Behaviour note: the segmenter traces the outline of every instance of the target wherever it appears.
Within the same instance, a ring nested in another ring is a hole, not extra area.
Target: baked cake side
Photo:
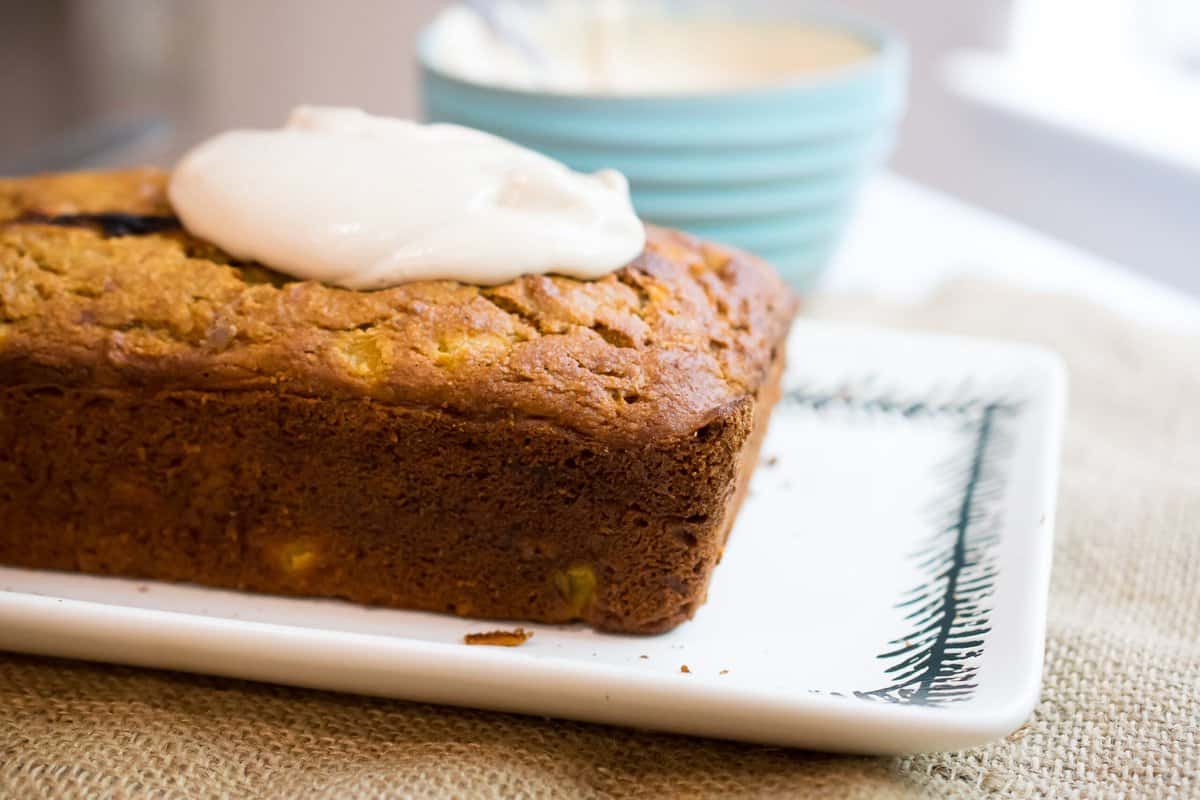
[[[437,280],[364,293],[299,281],[232,259],[177,228],[164,198],[162,173],[141,171],[0,181],[0,454],[0,563],[183,581],[268,592],[342,597],[361,602],[489,617],[557,622],[580,619],[606,631],[664,631],[690,616],[703,601],[776,394],[795,299],[771,269],[753,258],[654,228],[642,257],[598,282],[535,275],[488,289]]]

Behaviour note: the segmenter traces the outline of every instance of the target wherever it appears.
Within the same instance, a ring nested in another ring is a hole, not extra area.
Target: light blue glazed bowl
[[[451,122],[488,131],[547,154],[581,171],[615,168],[629,177],[635,206],[645,220],[748,250],[772,262],[795,287],[809,289],[830,259],[852,211],[859,187],[890,154],[905,103],[908,69],[907,47],[895,34],[859,18],[744,0],[735,13],[758,18],[818,24],[849,32],[873,46],[874,55],[848,67],[800,76],[752,89],[704,94],[637,96],[578,95],[525,91],[468,82],[438,71],[430,55],[430,34],[422,36],[418,48],[426,119],[436,122]]]

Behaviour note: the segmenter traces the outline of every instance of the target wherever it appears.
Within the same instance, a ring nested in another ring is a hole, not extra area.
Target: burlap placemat
[[[1030,723],[1002,742],[969,752],[902,758],[850,758],[628,731],[621,729],[304,691],[228,680],[15,656],[0,656],[0,797],[184,796],[311,797],[430,796],[839,796],[1200,797],[1200,340],[1141,330],[1077,301],[976,284],[958,284],[918,307],[899,308],[848,298],[823,301],[811,313],[827,317],[1022,339],[1052,346],[1065,356],[1071,371],[1071,406],[1061,490],[1043,697]]]

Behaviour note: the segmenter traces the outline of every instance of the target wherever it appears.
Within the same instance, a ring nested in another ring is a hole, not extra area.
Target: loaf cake
[[[344,598],[354,602],[492,618],[561,623],[580,620],[605,631],[660,633],[691,617],[702,602],[743,494],[776,396],[795,299],[770,267],[750,256],[661,229],[648,228],[646,249],[633,263],[598,281],[531,275],[493,288],[430,280],[374,291],[353,291],[302,281],[232,258],[181,229],[167,200],[163,172],[146,169],[0,180],[0,564],[184,582],[267,593]]]

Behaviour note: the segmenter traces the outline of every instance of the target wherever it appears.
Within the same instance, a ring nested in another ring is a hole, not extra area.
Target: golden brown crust
[[[434,408],[471,418],[510,416],[544,419],[603,441],[628,443],[677,436],[703,426],[718,409],[757,392],[795,309],[795,299],[775,273],[758,259],[677,233],[651,227],[645,253],[626,268],[590,283],[558,276],[530,276],[486,289],[447,281],[412,283],[375,292],[359,292],[292,280],[260,267],[237,264],[214,247],[178,231],[111,237],[75,218],[72,225],[52,224],[54,217],[91,214],[170,215],[162,172],[147,170],[0,180],[0,385],[33,384],[103,388],[138,386],[209,391],[270,390],[314,397],[360,397],[405,407]]]

